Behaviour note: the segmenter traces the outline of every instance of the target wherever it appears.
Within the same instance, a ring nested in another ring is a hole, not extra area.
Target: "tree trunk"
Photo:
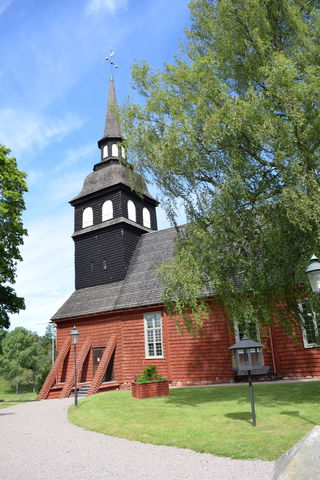
[[[16,383],[16,394],[20,393],[19,392],[19,385],[17,381]]]

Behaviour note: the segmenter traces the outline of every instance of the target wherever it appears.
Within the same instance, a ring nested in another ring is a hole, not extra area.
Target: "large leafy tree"
[[[299,319],[297,301],[310,294],[303,274],[311,254],[320,251],[320,179],[319,174],[320,132],[320,2],[307,0],[191,0],[190,5],[192,21],[174,64],[166,64],[162,71],[153,71],[146,62],[133,65],[134,86],[144,99],[143,105],[129,103],[123,111],[123,128],[136,169],[152,179],[164,194],[169,212],[173,218],[177,200],[182,201],[190,224],[179,232],[174,264],[164,266],[161,271],[165,287],[164,299],[170,312],[180,318],[192,333],[199,326],[207,310],[206,296],[213,295],[222,302],[231,319],[245,326],[254,321],[270,326],[276,316],[288,330]],[[313,298],[313,307],[319,309],[318,300]]]
[[[2,355],[2,342],[7,334],[8,333],[7,330],[6,330],[2,327],[0,327],[0,355]]]
[[[51,338],[52,332],[48,328],[44,336],[40,336],[22,327],[17,327],[12,331],[7,333],[1,341],[0,364],[0,375],[11,383],[16,386],[17,393],[21,384],[33,384],[33,389],[40,388],[51,367]]]
[[[19,385],[31,383],[35,384],[38,371],[38,350],[39,348],[37,335],[22,327],[18,327],[8,333],[2,342],[2,355],[0,358],[0,371],[2,376],[16,386],[16,393],[18,393]]]
[[[14,290],[11,286],[15,281],[16,267],[17,261],[21,260],[19,248],[23,243],[23,236],[26,235],[26,231],[23,227],[22,218],[22,213],[25,207],[23,195],[27,190],[24,173],[18,170],[15,158],[9,157],[10,150],[0,144],[0,324],[6,328],[10,326],[9,313],[18,313],[20,309],[25,308],[23,298],[17,296]]]

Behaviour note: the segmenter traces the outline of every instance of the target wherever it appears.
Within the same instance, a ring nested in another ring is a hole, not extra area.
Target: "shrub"
[[[148,383],[164,381],[167,380],[161,376],[157,373],[157,369],[155,365],[151,365],[147,367],[143,370],[143,371],[135,380],[136,383]]]

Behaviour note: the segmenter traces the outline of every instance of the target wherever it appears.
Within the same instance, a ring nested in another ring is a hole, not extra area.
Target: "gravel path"
[[[234,480],[272,480],[273,462],[232,460],[207,454],[200,454],[189,450],[143,444],[88,431],[70,424],[67,420],[66,411],[73,399],[67,399],[25,403],[0,410],[0,480],[68,480],[72,478],[76,480]]]

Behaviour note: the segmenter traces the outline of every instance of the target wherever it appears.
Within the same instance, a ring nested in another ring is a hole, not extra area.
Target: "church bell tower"
[[[133,253],[142,234],[157,230],[156,207],[158,203],[148,192],[145,181],[139,176],[136,177],[141,188],[139,195],[131,188],[128,175],[128,166],[124,166],[125,156],[117,113],[117,105],[113,77],[110,78],[107,111],[103,137],[98,142],[98,146],[101,151],[101,161],[93,166],[93,171],[85,178],[82,190],[70,203],[74,208],[74,229],[73,238],[75,246],[75,288],[78,289],[120,281],[124,279]]]

